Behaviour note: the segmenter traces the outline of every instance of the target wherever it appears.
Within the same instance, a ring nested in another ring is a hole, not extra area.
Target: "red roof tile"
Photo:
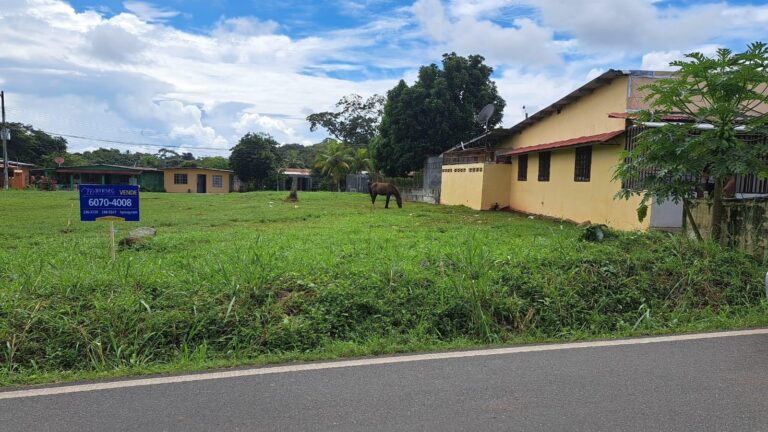
[[[581,145],[593,143],[604,143],[624,133],[624,129],[620,130],[594,135],[575,138],[543,144],[519,148],[503,154],[509,156],[541,151],[571,147]]]

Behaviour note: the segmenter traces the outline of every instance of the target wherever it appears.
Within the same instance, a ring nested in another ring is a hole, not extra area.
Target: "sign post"
[[[79,188],[80,196],[80,211],[81,221],[110,221],[110,243],[111,258],[114,262],[116,258],[114,221],[140,221],[139,202],[139,187],[134,185],[96,185],[80,184]]]

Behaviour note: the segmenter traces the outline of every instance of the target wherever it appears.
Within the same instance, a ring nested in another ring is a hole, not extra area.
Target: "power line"
[[[41,131],[51,135],[69,138],[117,144],[135,146],[144,146],[164,148],[184,148],[192,150],[202,150],[225,151],[231,151],[228,149],[205,147],[194,147],[178,145],[167,145],[148,143],[124,141],[100,138],[82,136],[78,135],[66,134],[42,130]]]

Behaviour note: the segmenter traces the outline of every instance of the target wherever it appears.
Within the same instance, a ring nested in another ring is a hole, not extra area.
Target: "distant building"
[[[177,168],[163,168],[164,178],[165,192],[184,193],[227,193],[237,189],[236,185],[237,181],[233,171],[221,169],[207,168],[175,167]]]
[[[9,161],[8,165],[9,187],[15,189],[24,189],[30,182],[30,170],[33,164],[31,164],[13,161]],[[4,187],[4,176],[2,173],[4,170],[4,162],[0,159],[0,188]]]
[[[104,164],[89,165],[39,169],[32,170],[33,174],[37,176],[43,175],[52,179],[57,183],[57,188],[61,190],[76,190],[79,184],[113,184],[136,185],[140,186],[142,190],[153,192],[163,192],[163,172],[155,168],[143,167],[132,167]]]
[[[293,178],[297,178],[298,180],[297,190],[302,191],[308,191],[312,190],[312,183],[311,170],[304,168],[284,168],[279,172],[287,177],[283,183],[278,185],[280,189],[290,190],[292,184]]]

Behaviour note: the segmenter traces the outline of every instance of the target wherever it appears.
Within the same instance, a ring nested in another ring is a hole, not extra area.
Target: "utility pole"
[[[4,168],[3,169],[3,181],[4,189],[7,190],[9,189],[9,184],[8,166],[9,164],[7,150],[7,138],[8,132],[6,126],[5,110],[4,99],[4,91],[0,91],[0,104],[2,112],[2,127],[0,130],[0,134],[2,139]]]

